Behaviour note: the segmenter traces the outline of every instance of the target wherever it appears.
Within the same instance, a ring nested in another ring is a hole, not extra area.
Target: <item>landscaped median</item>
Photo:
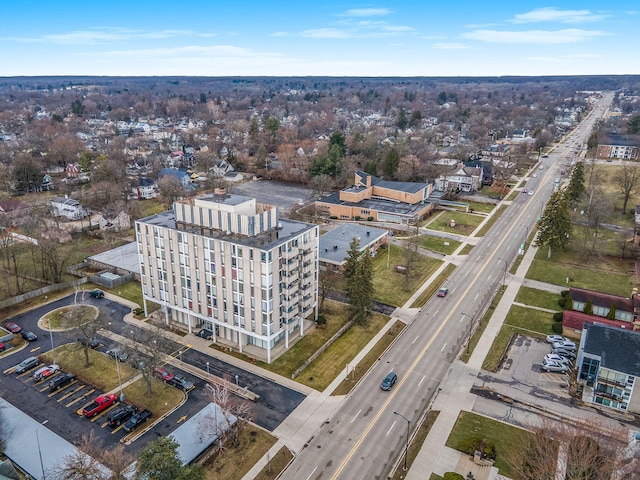
[[[105,392],[117,390],[119,386],[118,376],[115,360],[103,353],[89,349],[90,366],[85,368],[84,349],[78,344],[67,344],[56,348],[53,352],[48,352],[40,357],[49,364],[54,359],[64,372],[72,373],[81,381],[91,385]],[[170,386],[154,378],[152,380],[152,394],[147,394],[146,384],[141,376],[123,389],[127,403],[134,404],[140,409],[149,409],[153,414],[154,418],[160,417],[180,404],[184,397],[184,393],[180,390]],[[141,374],[137,371],[124,363],[120,363],[120,376],[123,385]]]

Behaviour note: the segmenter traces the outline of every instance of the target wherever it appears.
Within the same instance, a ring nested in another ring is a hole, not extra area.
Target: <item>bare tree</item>
[[[222,411],[223,418],[213,418],[207,419],[207,423],[212,424],[202,428],[206,431],[212,431],[211,426],[213,427],[213,434],[220,438],[219,446],[222,448],[228,439],[235,448],[239,445],[238,437],[241,430],[252,418],[252,406],[248,401],[242,400],[232,395],[226,383],[218,383],[213,385],[207,384],[205,387],[205,393],[211,402],[217,404]],[[233,416],[237,420],[233,424]],[[228,383],[229,379],[225,379]]]
[[[90,364],[89,351],[91,347],[91,340],[98,332],[102,328],[106,327],[109,321],[109,314],[101,309],[95,319],[87,321],[87,319],[80,316],[77,309],[71,308],[67,314],[71,320],[71,324],[77,334],[78,340],[78,345],[83,349],[85,360],[85,368],[89,368]]]
[[[185,190],[179,179],[171,175],[164,175],[157,183],[158,192],[164,201],[165,205],[170,208],[174,202],[185,195]]]
[[[625,215],[628,202],[631,196],[635,191],[640,181],[640,168],[638,165],[629,163],[624,163],[618,172],[613,178],[616,190],[623,196],[623,204],[622,211]]]

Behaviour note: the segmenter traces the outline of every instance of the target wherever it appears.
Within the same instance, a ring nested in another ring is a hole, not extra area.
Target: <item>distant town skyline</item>
[[[638,47],[640,40],[640,5],[627,0],[608,3],[589,1],[567,1],[560,5],[532,2],[434,2],[419,0],[368,3],[255,1],[229,2],[190,0],[179,2],[125,2],[118,0],[107,2],[12,2],[0,1],[0,76],[98,75],[115,76],[400,76],[507,76],[640,74]]]

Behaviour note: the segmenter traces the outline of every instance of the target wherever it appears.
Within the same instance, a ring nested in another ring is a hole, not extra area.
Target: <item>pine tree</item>
[[[583,162],[578,162],[574,167],[571,174],[570,182],[567,189],[567,193],[569,197],[571,204],[575,206],[579,201],[581,197],[585,192],[584,177],[584,166]]]
[[[367,251],[361,252],[358,239],[354,238],[350,244],[344,269],[344,275],[346,282],[346,289],[349,300],[354,321],[358,324],[365,324],[370,314],[372,306],[373,288],[373,265],[371,257]]]
[[[564,250],[568,246],[571,229],[571,223],[567,197],[562,190],[553,193],[549,200],[539,223],[539,230],[536,242],[536,246],[548,246],[548,258],[550,258],[552,249],[560,249]]]

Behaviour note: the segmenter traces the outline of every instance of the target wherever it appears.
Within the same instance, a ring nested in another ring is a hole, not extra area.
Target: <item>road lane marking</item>
[[[476,294],[475,298],[474,296],[474,301],[478,299],[479,296],[479,292],[478,294]]]
[[[427,376],[423,376],[420,381],[418,385],[419,388],[425,379],[426,377]]]
[[[317,470],[318,466],[316,466],[311,473],[307,478],[306,480],[309,480],[315,472]]]
[[[385,436],[388,436],[391,432],[396,424],[396,422],[395,420],[387,432]]]
[[[352,419],[350,423],[353,423],[359,415],[360,414],[362,410],[360,409],[355,415]]]
[[[416,336],[413,341],[412,344],[412,345],[415,344],[415,343],[419,337],[419,335],[416,335]]]
[[[442,350],[443,352],[447,344],[445,341],[445,343],[441,349],[440,351],[442,352]]]

